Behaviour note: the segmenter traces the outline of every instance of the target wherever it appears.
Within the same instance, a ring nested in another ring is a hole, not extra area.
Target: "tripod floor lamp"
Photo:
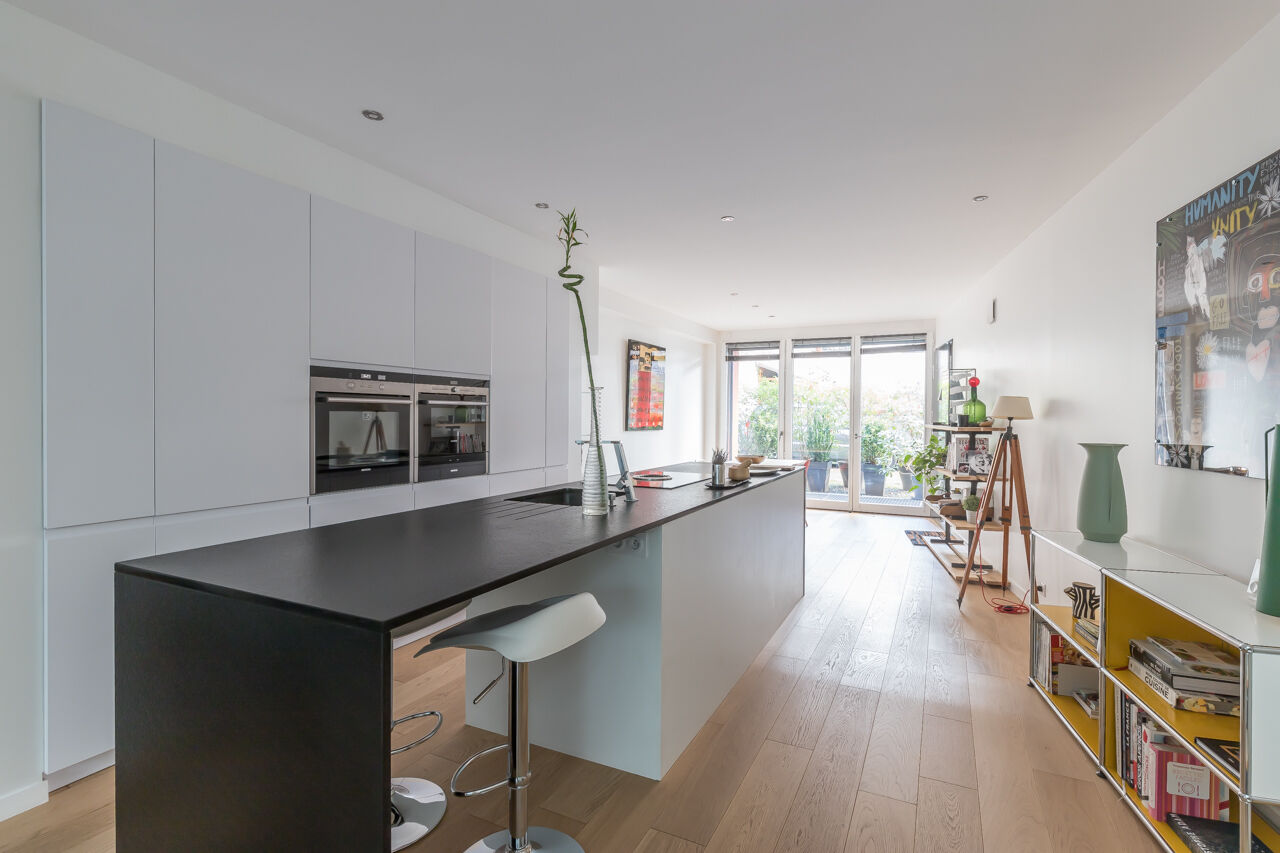
[[[963,578],[956,604],[962,604],[974,568],[982,534],[987,521],[997,484],[1003,479],[1006,487],[1000,491],[999,510],[996,520],[1003,532],[1003,555],[1002,570],[1007,577],[1010,535],[1016,503],[1019,528],[1024,541],[1028,563],[1031,559],[1031,525],[1019,437],[1014,431],[1014,420],[1029,420],[1034,418],[1028,397],[999,396],[991,414],[994,419],[1007,419],[1007,426],[999,438],[977,514],[977,525],[970,543]]]

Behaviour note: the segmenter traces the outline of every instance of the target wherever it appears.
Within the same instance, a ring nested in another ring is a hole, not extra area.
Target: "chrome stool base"
[[[429,780],[409,777],[398,777],[391,780],[391,797],[392,805],[402,822],[394,823],[391,829],[391,849],[394,853],[422,839],[440,823],[446,811],[447,798],[442,788]]]
[[[584,853],[583,848],[570,836],[562,832],[545,827],[533,826],[528,828],[527,837],[529,843],[520,853],[527,851],[547,851],[547,853]],[[512,837],[506,829],[489,836],[467,848],[465,853],[513,853],[509,843]]]

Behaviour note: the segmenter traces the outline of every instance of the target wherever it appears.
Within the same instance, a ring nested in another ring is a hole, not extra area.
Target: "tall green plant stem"
[[[607,494],[607,479],[600,437],[600,428],[592,361],[590,356],[588,331],[582,299],[578,289],[585,277],[571,271],[571,252],[574,247],[581,245],[578,235],[587,236],[586,232],[578,228],[575,209],[566,214],[560,213],[562,227],[557,237],[565,248],[565,263],[557,273],[564,281],[561,286],[574,295],[578,312],[587,368],[591,406],[593,446],[600,462],[600,485],[602,493]]]

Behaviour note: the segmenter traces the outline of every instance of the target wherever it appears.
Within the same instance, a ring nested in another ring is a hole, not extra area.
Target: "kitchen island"
[[[804,482],[798,470],[718,493],[699,483],[677,489],[639,489],[636,503],[618,502],[608,517],[583,517],[577,507],[540,503],[537,490],[120,563],[116,575],[117,839],[119,851],[304,849],[310,851],[388,850],[392,633],[467,601],[469,614],[569,591],[593,591],[609,616],[605,628],[576,647],[532,666],[531,731],[535,743],[657,779],[666,771],[803,594]],[[467,668],[469,696],[498,672],[496,655],[470,651]],[[501,731],[504,708],[500,696],[469,707],[468,722]]]

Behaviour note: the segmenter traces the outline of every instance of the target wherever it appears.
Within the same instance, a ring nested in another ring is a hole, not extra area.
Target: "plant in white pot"
[[[971,523],[976,523],[981,502],[979,496],[975,494],[971,494],[963,497],[961,504],[965,512],[967,521]]]

